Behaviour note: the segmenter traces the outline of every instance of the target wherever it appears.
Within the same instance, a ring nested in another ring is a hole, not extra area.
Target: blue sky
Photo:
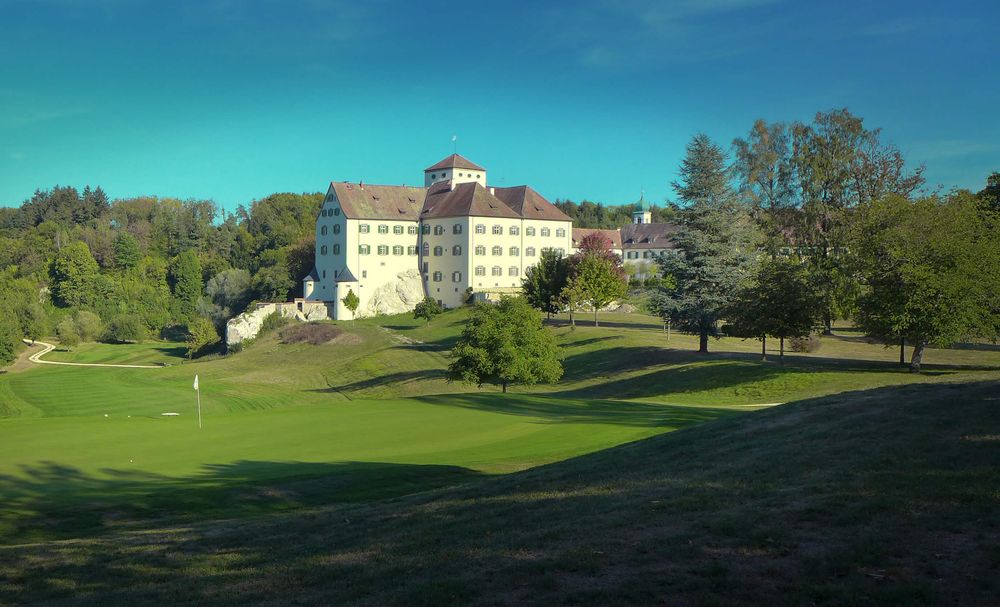
[[[703,0],[609,0],[498,2],[280,1],[0,0],[0,205],[18,205],[38,187],[102,185],[113,198],[144,194],[213,199],[229,210],[275,191],[319,191],[332,179],[396,184],[421,182],[423,169],[452,151],[451,135],[458,135],[458,152],[485,166],[494,185],[530,184],[548,198],[590,199],[617,205],[637,199],[641,187],[654,202],[666,200],[686,143],[699,130],[727,147],[734,137],[746,135],[755,119],[808,121],[815,112],[846,106],[900,147],[911,164],[926,163],[929,186],[982,188],[987,175],[1000,167],[1000,2]]]

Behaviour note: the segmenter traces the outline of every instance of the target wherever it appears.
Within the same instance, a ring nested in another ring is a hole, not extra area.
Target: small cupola
[[[648,224],[652,223],[651,211],[652,209],[651,205],[644,199],[644,192],[641,192],[640,200],[636,203],[636,209],[632,212],[633,224]]]
[[[486,186],[486,169],[457,154],[453,154],[425,169],[425,187],[429,187],[433,184],[446,181],[452,184],[467,183],[471,182]]]

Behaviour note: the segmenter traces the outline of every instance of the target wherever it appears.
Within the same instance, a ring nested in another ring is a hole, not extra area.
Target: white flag
[[[453,141],[451,142],[456,142],[457,140],[457,135],[453,135],[451,140]]]
[[[196,374],[193,385],[193,389],[198,390],[199,388],[199,382],[198,375]]]

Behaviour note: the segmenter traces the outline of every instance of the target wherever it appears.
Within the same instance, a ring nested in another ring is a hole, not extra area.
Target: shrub
[[[279,312],[276,311],[269,314],[263,319],[260,330],[257,336],[259,337],[270,332],[283,327],[289,324],[291,320],[281,315]]]
[[[94,341],[104,334],[104,326],[99,316],[93,312],[82,310],[75,314],[76,329],[81,341],[85,342]]]
[[[287,344],[305,343],[313,345],[320,345],[328,342],[339,336],[343,333],[342,329],[332,324],[319,322],[310,322],[312,323],[297,324],[284,327],[279,333],[282,343]]]
[[[815,335],[810,335],[805,337],[797,337],[789,338],[789,349],[794,352],[805,353],[817,352],[820,349],[821,343],[819,336]]]
[[[81,341],[76,324],[72,318],[67,317],[57,324],[55,328],[55,332],[61,344],[68,348],[78,345]]]
[[[103,338],[106,342],[114,343],[141,342],[144,337],[144,329],[138,318],[132,315],[123,314],[115,317],[110,320],[105,330]]]
[[[433,298],[428,296],[416,305],[414,309],[413,315],[415,319],[425,319],[428,324],[433,317],[443,312],[443,307]]]
[[[214,325],[209,319],[200,316],[195,318],[187,324],[187,329],[188,335],[186,341],[188,347],[187,354],[189,359],[206,351],[219,343],[219,336],[216,331]]]

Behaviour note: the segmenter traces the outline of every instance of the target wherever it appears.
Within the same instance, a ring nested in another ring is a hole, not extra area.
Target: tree
[[[792,164],[790,131],[787,125],[780,123],[769,124],[760,118],[754,124],[746,140],[737,138],[732,142],[735,154],[733,169],[739,180],[739,190],[747,199],[765,235],[765,247],[773,256],[785,243],[786,211],[794,206],[794,172]]]
[[[252,283],[254,293],[257,299],[265,301],[286,301],[290,290],[295,286],[296,282],[291,277],[287,266],[283,262],[278,264],[262,268],[254,275]]]
[[[982,204],[983,208],[989,211],[1000,213],[1000,172],[994,171],[987,179],[987,186],[977,194]]]
[[[86,310],[81,310],[76,313],[74,318],[77,331],[81,341],[86,342],[96,341],[104,332],[104,326],[98,315]]]
[[[205,349],[219,342],[219,336],[213,323],[208,319],[202,316],[197,316],[187,324],[187,334],[186,343],[188,347],[187,352],[188,359],[191,359]]]
[[[13,362],[17,357],[18,351],[21,346],[21,336],[19,328],[10,316],[5,314],[0,314],[0,367],[6,366]]]
[[[425,319],[428,324],[433,317],[443,312],[443,309],[439,303],[434,298],[427,296],[414,307],[414,319]]]
[[[348,293],[345,297],[341,299],[345,306],[352,314],[352,318],[354,318],[359,305],[360,301],[358,297],[353,291],[353,289],[349,289]]]
[[[727,316],[733,323],[737,335],[762,339],[762,358],[766,359],[766,337],[771,336],[780,338],[779,360],[783,361],[785,338],[808,336],[822,316],[822,302],[806,267],[799,262],[783,259],[776,259],[761,263],[755,274],[753,281],[741,288],[731,306]]]
[[[122,314],[112,318],[108,323],[103,337],[107,342],[116,343],[141,342],[144,336],[144,329],[142,324],[136,316],[127,314]]]
[[[619,263],[618,268],[605,257],[594,253],[581,251],[582,256],[574,266],[572,281],[577,289],[583,293],[594,309],[594,325],[598,327],[598,310],[615,300],[625,296],[627,292],[627,279]]]
[[[861,207],[852,245],[864,287],[859,303],[857,322],[867,335],[893,343],[902,338],[914,346],[909,369],[919,373],[924,350],[929,345],[946,346],[959,339],[981,337],[995,339],[1000,331],[1000,307],[995,296],[1000,290],[1000,242],[995,218],[984,217],[977,209],[977,200],[968,193],[958,193],[942,201],[933,196],[912,202],[900,196],[890,196]]]
[[[198,302],[202,295],[202,276],[200,262],[197,252],[191,248],[182,252],[172,259],[169,270],[169,277],[174,299],[178,307],[179,318],[185,320],[191,318],[195,315]]]
[[[122,231],[116,235],[113,246],[114,254],[114,264],[116,268],[124,270],[130,270],[136,267],[139,263],[141,256],[138,240],[128,232]]]
[[[48,333],[50,326],[48,317],[42,306],[36,301],[26,302],[21,304],[18,315],[20,322],[22,334],[29,338],[33,343]]]
[[[99,299],[97,285],[99,273],[99,268],[86,244],[82,242],[73,242],[61,248],[52,262],[50,269],[52,296],[53,300],[57,305],[66,307],[92,304]]]
[[[540,313],[533,309],[523,297],[506,297],[497,303],[481,302],[476,305],[460,339],[452,351],[448,374],[449,380],[457,380],[482,386],[485,382],[500,385],[505,393],[509,384],[516,383],[528,385],[539,383],[555,383],[562,375],[563,371],[553,335],[543,327]]]
[[[222,329],[228,320],[243,312],[252,299],[253,293],[250,273],[242,269],[227,269],[215,275],[207,282],[205,287],[206,299],[199,303],[198,310],[201,314],[210,317],[218,328]]]
[[[736,293],[749,274],[755,261],[757,236],[747,209],[738,204],[726,178],[725,156],[720,149],[703,135],[697,135],[687,148],[687,154],[680,170],[681,179],[673,185],[685,206],[679,217],[680,227],[673,237],[680,252],[660,257],[661,273],[671,278],[651,303],[651,308],[665,320],[699,335],[699,352],[708,353],[708,336],[717,335],[719,319],[731,304]]]
[[[565,305],[569,313],[571,325],[575,326],[575,313],[587,299],[587,293],[577,276],[570,278],[560,293],[560,301],[562,305]]]
[[[56,335],[62,345],[68,348],[72,348],[80,343],[80,338],[76,324],[71,317],[67,317],[58,323],[55,329]]]
[[[529,304],[545,313],[549,318],[553,314],[559,312],[561,305],[560,296],[566,285],[568,272],[568,261],[557,250],[550,248],[542,249],[539,263],[526,269],[522,285],[524,295]]]

